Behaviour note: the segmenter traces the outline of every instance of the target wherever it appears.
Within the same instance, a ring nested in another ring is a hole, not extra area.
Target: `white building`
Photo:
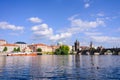
[[[23,52],[32,52],[32,48],[31,50],[30,47],[27,47],[23,49]]]
[[[24,42],[16,42],[15,44],[19,46],[20,47],[20,51],[23,51],[28,45]]]
[[[6,46],[7,50],[6,52],[11,52],[15,49],[13,48],[18,48],[18,46],[14,44],[4,44],[0,46],[0,52],[4,52],[3,51]]]
[[[52,52],[52,48],[51,47],[46,45],[47,44],[35,44],[36,48],[36,49],[41,48],[42,50],[42,52]]]
[[[8,43],[4,40],[0,40],[0,45],[6,44]]]

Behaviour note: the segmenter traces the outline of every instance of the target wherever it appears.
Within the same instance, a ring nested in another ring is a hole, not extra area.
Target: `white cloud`
[[[84,6],[86,8],[90,7],[90,4],[89,3],[85,3]]]
[[[43,24],[33,26],[31,29],[33,32],[34,36],[37,36],[34,38],[38,39],[37,38],[41,39],[39,38],[44,38],[42,39],[47,38],[49,40],[54,41],[58,41],[63,40],[61,41],[65,40],[70,37],[74,34],[81,33],[79,32],[85,33],[85,32],[90,30],[91,29],[97,28],[99,26],[104,26],[105,24],[103,20],[96,18],[96,20],[92,21],[86,21],[79,18],[74,18],[78,15],[76,15],[69,18],[71,24],[70,27],[69,27],[63,31],[56,34],[54,34],[54,32],[52,28],[51,28],[46,24],[45,23]],[[85,34],[91,34],[89,33],[87,33]],[[95,33],[91,33],[92,34],[96,34]],[[101,34],[99,33],[97,33],[97,34]]]
[[[64,39],[65,39],[72,36],[72,34],[67,32],[63,33],[57,34],[56,35],[52,35],[50,38],[50,40],[57,41]]]
[[[32,17],[28,19],[30,22],[35,23],[41,23],[42,21],[43,20],[37,17]]]
[[[44,23],[43,24],[37,25],[32,27],[32,30],[35,31],[44,30],[48,28],[48,25]]]
[[[116,14],[113,16],[114,15],[110,15],[108,16],[107,14],[106,16],[104,12],[100,12],[96,14],[91,14],[91,17],[97,18],[96,17],[102,20],[107,21],[109,20],[110,21],[114,20],[120,17],[118,14]]]
[[[34,26],[30,29],[32,30],[35,37],[33,37],[37,39],[38,38],[47,38],[49,40],[53,41],[57,41],[65,39],[71,36],[73,34],[66,32],[57,34],[53,34],[53,29],[51,28],[46,24],[42,24]],[[36,36],[37,36],[37,37],[36,38]]]
[[[20,31],[24,30],[24,27],[20,26],[16,26],[8,23],[9,22],[0,22],[0,29],[4,29],[5,31],[7,29],[15,31],[18,30],[22,30]]]
[[[96,21],[84,21],[80,19],[76,19],[72,20],[72,26],[76,26],[84,28],[95,28],[100,25],[103,25],[105,23],[102,21],[97,19]]]
[[[98,13],[97,16],[103,17],[105,15],[102,13]]]
[[[21,34],[17,33],[9,33],[9,35],[15,36],[19,36]]]
[[[97,32],[84,32],[84,34],[90,36],[101,35],[103,33]]]
[[[91,38],[97,42],[104,42],[109,43],[120,42],[120,38],[116,37],[103,36],[91,36]]]
[[[43,23],[44,24],[37,25],[32,27],[31,30],[32,30],[34,35],[44,36],[46,36],[44,37],[49,36],[53,34],[53,32],[52,28],[49,28],[47,24]]]
[[[97,28],[99,26],[104,26],[105,24],[103,20],[96,18],[96,20],[94,21],[85,21],[81,19],[76,19],[74,16],[68,19],[71,21],[71,27],[67,30],[70,32],[74,33],[79,32],[88,31],[90,29]]]
[[[120,47],[120,37],[106,36],[103,35],[99,36],[90,36],[93,42],[94,42],[99,45],[101,45],[105,47]]]

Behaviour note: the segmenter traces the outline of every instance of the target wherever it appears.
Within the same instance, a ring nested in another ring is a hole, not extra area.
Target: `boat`
[[[37,56],[37,53],[33,52],[18,52],[14,53],[8,53],[7,56]]]

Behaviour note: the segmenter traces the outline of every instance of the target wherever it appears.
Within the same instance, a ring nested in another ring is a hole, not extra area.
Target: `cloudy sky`
[[[81,45],[89,45],[90,41],[92,41],[93,42],[95,46],[101,45],[105,47],[120,47],[120,4],[119,6],[120,0],[0,0],[0,39],[4,39],[8,41],[9,43],[13,43],[17,41],[23,41],[30,44],[31,43],[37,43],[54,44],[58,42],[62,42],[66,44],[72,45],[76,39],[80,41]]]

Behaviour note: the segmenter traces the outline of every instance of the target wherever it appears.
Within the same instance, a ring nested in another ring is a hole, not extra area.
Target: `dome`
[[[24,42],[17,42],[14,44],[27,44]]]

